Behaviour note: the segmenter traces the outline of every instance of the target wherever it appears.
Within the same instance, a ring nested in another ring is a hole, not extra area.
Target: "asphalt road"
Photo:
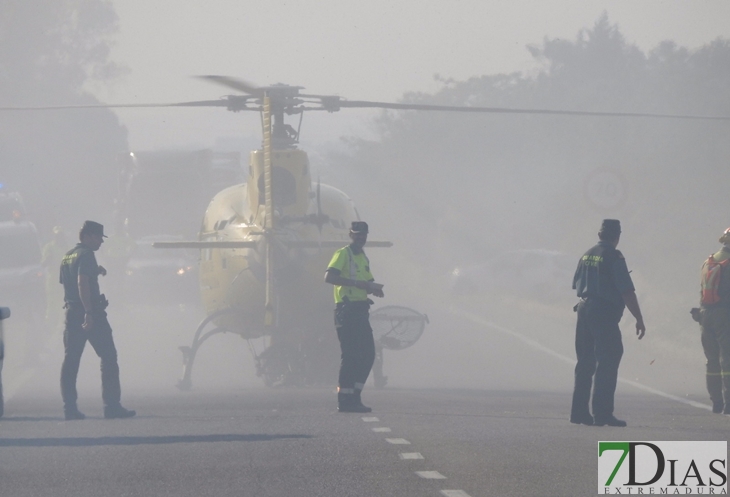
[[[616,401],[617,415],[628,420],[628,428],[574,426],[567,421],[572,377],[572,315],[514,304],[496,309],[431,309],[431,325],[422,339],[412,349],[386,355],[387,389],[367,388],[362,399],[375,410],[369,415],[337,414],[334,385],[299,388],[265,389],[257,383],[242,340],[222,337],[201,355],[193,391],[184,394],[173,387],[181,366],[173,344],[181,345],[191,332],[182,328],[195,321],[195,311],[138,310],[111,315],[120,354],[125,405],[138,411],[136,419],[102,420],[97,358],[87,349],[80,375],[80,407],[89,417],[85,421],[63,422],[58,393],[59,337],[50,333],[36,363],[11,362],[3,373],[7,393],[5,418],[0,419],[0,496],[229,496],[583,496],[596,495],[597,469],[596,445],[598,440],[727,440],[730,418],[708,412],[701,363],[695,365],[696,351],[684,353],[688,361],[678,359],[677,351],[660,340],[637,342],[624,324],[625,357]]]

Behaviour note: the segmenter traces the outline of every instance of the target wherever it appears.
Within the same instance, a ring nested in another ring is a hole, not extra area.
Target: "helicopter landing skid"
[[[202,320],[197,329],[194,336],[192,345],[190,347],[186,346],[179,347],[183,355],[183,377],[177,382],[177,388],[183,391],[190,391],[192,387],[192,371],[195,357],[198,350],[207,339],[217,334],[229,332],[230,330],[224,327],[216,327],[203,334],[203,331],[210,322],[224,315],[237,313],[235,309],[224,309],[213,313]]]

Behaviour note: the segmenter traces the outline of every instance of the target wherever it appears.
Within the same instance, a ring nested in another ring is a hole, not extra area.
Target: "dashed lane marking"
[[[362,417],[362,420],[365,422],[379,422],[379,419],[376,417]]]
[[[446,476],[443,475],[437,471],[416,471],[415,473],[420,477],[426,479],[446,479]]]
[[[409,445],[411,444],[408,440],[401,438],[386,438],[386,441],[392,444]]]
[[[471,497],[467,493],[462,490],[441,490],[441,492],[440,493],[446,497]]]
[[[550,355],[574,367],[576,360],[559,353],[520,333],[503,327],[494,323],[488,321],[475,314],[456,308],[451,308],[452,312],[473,322],[500,332],[518,339],[527,345]],[[618,381],[644,391],[675,401],[698,408],[707,410],[711,410],[711,406],[667,393],[642,384],[638,382],[619,377]]]
[[[374,432],[389,432],[393,431],[389,428],[387,427],[376,427],[371,429]]]
[[[421,454],[417,452],[413,452],[409,453],[400,453],[398,457],[402,460],[423,460],[424,456]]]

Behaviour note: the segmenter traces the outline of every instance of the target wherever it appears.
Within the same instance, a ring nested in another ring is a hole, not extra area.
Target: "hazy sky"
[[[574,39],[580,29],[590,28],[605,9],[628,41],[647,51],[668,38],[693,49],[719,37],[730,38],[730,3],[725,0],[633,0],[611,1],[575,0],[514,0],[506,1],[464,0],[313,0],[307,1],[285,0],[250,1],[240,0],[112,0],[120,20],[120,31],[111,57],[131,70],[126,77],[108,86],[95,86],[91,89],[105,102],[124,103],[169,102],[216,98],[231,92],[189,76],[204,74],[223,74],[242,78],[260,85],[280,83],[303,86],[313,94],[336,94],[351,99],[395,101],[406,91],[435,91],[439,86],[433,79],[434,74],[462,80],[472,76],[517,71],[534,71],[538,68],[525,47],[540,43],[545,37]],[[220,109],[203,110],[179,109],[164,111],[150,109],[118,111],[129,130],[132,149],[213,146],[218,137],[242,136],[258,140],[258,116],[232,115]],[[372,112],[351,110],[332,115],[306,117],[301,140],[315,144],[337,139],[340,134],[362,133]]]

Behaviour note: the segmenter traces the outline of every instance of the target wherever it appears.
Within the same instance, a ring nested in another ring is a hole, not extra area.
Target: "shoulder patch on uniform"
[[[621,252],[622,251],[616,250],[616,254],[619,259],[625,259],[625,258]]]

